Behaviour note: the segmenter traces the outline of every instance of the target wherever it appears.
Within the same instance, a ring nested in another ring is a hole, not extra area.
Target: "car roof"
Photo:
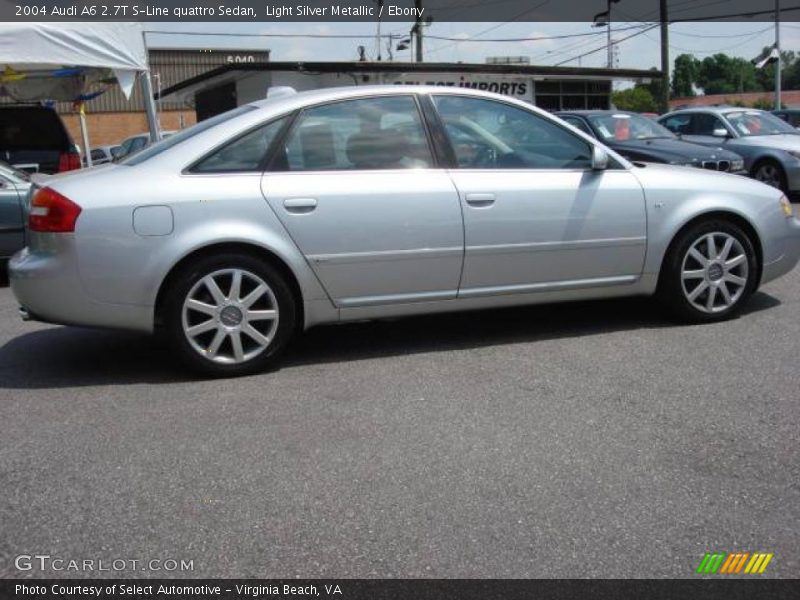
[[[721,115],[731,112],[768,112],[760,109],[745,107],[740,107],[729,105],[723,106],[706,106],[688,107],[672,111],[662,116],[668,116],[700,112]]]
[[[389,95],[423,94],[452,95],[467,96],[495,100],[502,99],[508,102],[532,108],[534,106],[511,97],[481,90],[451,86],[390,84],[392,85],[373,85],[334,87],[311,90],[273,97],[248,103],[248,105],[258,108],[269,108],[277,111],[292,110],[306,106],[340,100],[367,97],[377,97]],[[543,113],[542,109],[536,109]]]
[[[633,115],[642,115],[634,111],[605,109],[581,109],[579,110],[567,110],[555,111],[554,114],[559,115],[593,116],[612,115],[618,114]]]

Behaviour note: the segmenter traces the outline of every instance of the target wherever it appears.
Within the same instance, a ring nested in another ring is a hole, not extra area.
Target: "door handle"
[[[491,193],[468,193],[465,198],[467,203],[471,206],[478,208],[491,206],[496,200],[495,194]]]
[[[296,214],[304,214],[313,211],[317,205],[317,200],[314,198],[289,198],[284,200],[283,205],[288,212]]]

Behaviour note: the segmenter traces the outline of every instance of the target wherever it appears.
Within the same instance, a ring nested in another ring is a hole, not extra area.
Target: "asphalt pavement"
[[[169,354],[146,336],[22,323],[9,288],[0,288],[0,577],[78,576],[80,572],[14,569],[18,555],[47,555],[65,560],[192,561],[192,571],[127,569],[86,575],[205,577],[692,577],[705,552],[773,552],[766,576],[800,576],[800,310],[800,270],[754,295],[743,317],[713,326],[678,326],[665,321],[647,300],[606,301],[324,327],[310,331],[292,347],[280,370],[237,380],[198,381],[175,368]]]

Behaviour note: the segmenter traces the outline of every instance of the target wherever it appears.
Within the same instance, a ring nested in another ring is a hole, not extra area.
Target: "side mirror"
[[[715,137],[726,138],[730,137],[726,129],[722,128],[715,128],[711,134]]]
[[[592,164],[591,166],[593,170],[603,170],[607,169],[609,160],[609,156],[605,149],[598,146],[594,146],[592,153]]]

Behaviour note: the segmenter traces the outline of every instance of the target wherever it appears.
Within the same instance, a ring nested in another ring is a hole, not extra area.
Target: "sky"
[[[148,33],[146,39],[151,47],[176,47],[269,49],[273,61],[319,61],[354,60],[358,59],[357,46],[364,45],[368,59],[377,58],[374,23],[184,23],[144,23],[146,31],[169,31],[173,34]],[[423,56],[429,62],[485,62],[486,56],[529,56],[532,64],[595,67],[605,67],[607,58],[605,29],[594,28],[588,23],[547,23],[511,22],[507,23],[435,23],[425,29],[427,34],[461,39],[545,37],[559,35],[592,34],[573,38],[506,43],[494,42],[479,43],[466,41],[458,42],[430,39],[425,40]],[[750,60],[775,41],[775,23],[746,21],[731,23],[679,23],[670,25],[670,59],[682,53],[690,53],[700,58],[720,52]],[[660,66],[660,43],[659,28],[641,32],[649,24],[620,22],[612,23],[615,39],[634,36],[618,44],[618,67],[647,69]],[[800,51],[800,22],[784,22],[781,26],[781,49]],[[360,35],[362,39],[334,39],[299,37],[273,37],[274,34],[324,35],[335,34]],[[382,33],[407,34],[411,24],[393,23],[382,24]],[[408,50],[394,53],[394,60],[410,60]],[[184,35],[188,33],[223,33],[227,35]],[[384,41],[381,58],[388,59]]]

